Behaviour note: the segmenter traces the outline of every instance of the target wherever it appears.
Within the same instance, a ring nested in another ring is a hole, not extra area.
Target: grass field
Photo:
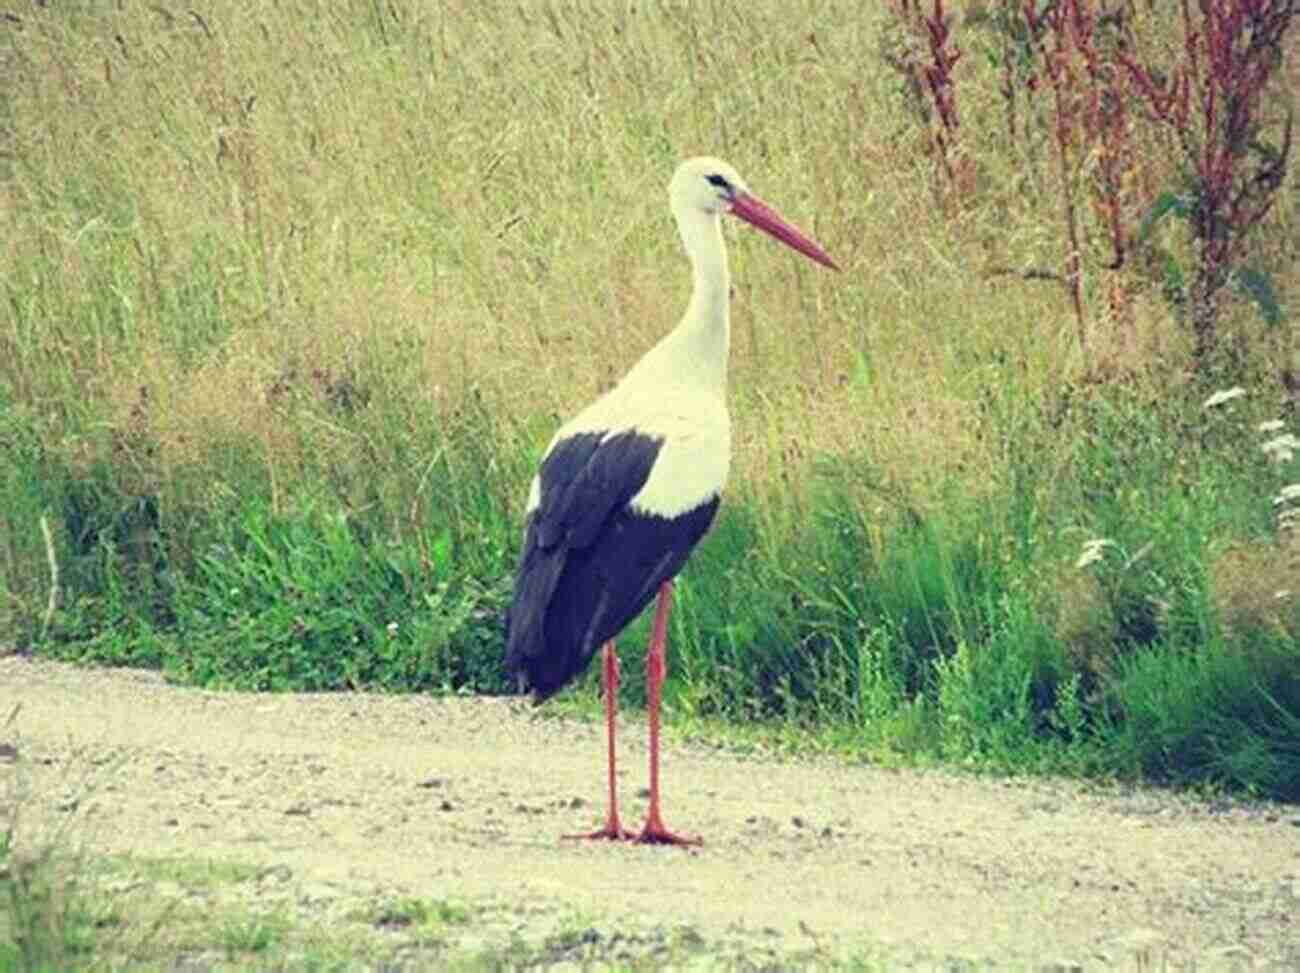
[[[0,26],[0,482],[0,642],[85,662],[161,667],[177,679],[220,687],[502,692],[501,633],[529,476],[556,423],[610,384],[678,318],[690,281],[664,198],[677,159],[717,153],[833,253],[845,273],[824,274],[746,230],[729,230],[735,285],[731,400],[738,452],[721,520],[684,575],[671,638],[668,704],[679,729],[767,737],[891,758],[1006,770],[1136,777],[1300,799],[1300,544],[1284,522],[1298,461],[1263,444],[1296,429],[1299,183],[1293,166],[1243,252],[1272,292],[1268,305],[1228,288],[1220,305],[1221,357],[1196,367],[1177,285],[1197,258],[1186,220],[1163,219],[1125,272],[1107,271],[1104,221],[1088,203],[1089,159],[1076,170],[1085,318],[1077,322],[1066,288],[1024,270],[1059,268],[1065,246],[1048,102],[1023,93],[1019,136],[1007,137],[994,26],[973,3],[955,23],[964,54],[953,70],[962,113],[956,176],[940,176],[926,122],[884,56],[900,34],[886,7],[847,2],[422,4],[377,1],[192,6],[61,4],[21,9]],[[1151,128],[1134,141],[1133,214],[1183,185],[1172,137]],[[1294,28],[1272,93],[1300,86]],[[1139,25],[1154,57],[1177,47],[1153,22]],[[640,666],[625,665],[629,702],[641,699]],[[1211,394],[1234,385],[1247,394],[1207,408]]]

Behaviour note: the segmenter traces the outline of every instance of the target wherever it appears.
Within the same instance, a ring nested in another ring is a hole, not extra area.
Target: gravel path
[[[962,959],[1030,969],[1178,968],[1300,969],[1300,807],[1191,800],[1151,790],[1097,792],[1069,782],[1002,780],[837,764],[744,759],[703,748],[669,746],[665,756],[665,817],[669,826],[707,839],[699,850],[562,842],[560,833],[594,826],[602,815],[603,727],[553,719],[521,700],[353,694],[271,696],[170,687],[152,672],[86,669],[10,656],[0,660],[0,722],[19,703],[18,716],[0,737],[19,752],[0,759],[0,777],[21,782],[25,820],[51,822],[78,810],[86,842],[107,853],[247,863],[293,884],[296,903],[324,903],[341,916],[382,894],[457,898],[493,917],[466,930],[466,937],[530,939],[580,915],[598,941],[633,943],[673,930],[724,955],[872,956],[898,966]],[[645,780],[643,726],[630,718],[621,735],[622,797],[630,824],[641,818]]]

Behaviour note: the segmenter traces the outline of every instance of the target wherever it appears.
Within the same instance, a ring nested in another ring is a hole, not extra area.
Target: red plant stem
[[[1215,295],[1228,280],[1232,263],[1248,231],[1272,206],[1289,158],[1294,115],[1287,113],[1280,150],[1247,166],[1248,148],[1262,124],[1258,113],[1268,81],[1278,66],[1283,37],[1299,9],[1291,0],[1199,0],[1195,15],[1189,0],[1182,0],[1183,58],[1164,82],[1155,81],[1152,70],[1121,51],[1119,59],[1149,108],[1153,118],[1174,130],[1195,176],[1192,229],[1200,248],[1191,296],[1193,329],[1196,335],[1196,360],[1203,361],[1213,349],[1215,338]],[[1198,111],[1190,111],[1192,92],[1196,95]]]
[[[920,0],[892,0],[895,16],[915,35],[924,35],[929,51],[929,63],[922,67],[910,58],[898,66],[918,92],[925,89],[938,114],[938,126],[931,129],[930,140],[937,163],[951,184],[954,174],[948,154],[959,125],[952,69],[962,56],[960,49],[949,46],[951,34],[943,0],[933,0],[932,12],[928,17],[920,11]]]
[[[1065,257],[1065,284],[1071,300],[1081,349],[1086,353],[1088,345],[1083,305],[1081,262],[1077,216],[1074,201],[1071,155],[1077,105],[1072,93],[1073,73],[1069,64],[1069,52],[1072,44],[1071,27],[1077,23],[1078,9],[1076,0],[1071,5],[1077,21],[1072,23],[1069,9],[1061,6],[1051,6],[1041,17],[1034,8],[1034,0],[1027,0],[1025,11],[1026,22],[1034,34],[1045,22],[1055,40],[1054,47],[1049,51],[1044,40],[1038,44],[1044,68],[1053,92],[1054,108],[1054,133],[1061,187],[1063,213],[1067,235],[1067,251]]]

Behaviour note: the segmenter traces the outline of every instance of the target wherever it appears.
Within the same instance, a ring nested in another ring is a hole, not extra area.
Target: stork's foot
[[[703,844],[702,838],[682,836],[668,830],[657,815],[652,815],[647,821],[640,834],[635,836],[634,840],[638,843],[645,844],[668,845],[683,847],[698,846]]]

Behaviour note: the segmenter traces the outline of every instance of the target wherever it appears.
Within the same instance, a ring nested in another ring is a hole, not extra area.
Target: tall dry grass
[[[444,415],[474,389],[506,415],[566,414],[608,385],[678,318],[689,280],[665,203],[665,180],[679,157],[707,151],[731,158],[761,192],[822,239],[847,269],[840,279],[814,273],[754,234],[730,232],[736,268],[734,381],[742,475],[761,480],[805,457],[870,447],[891,472],[967,468],[983,478],[998,466],[975,438],[980,387],[998,380],[993,360],[1010,354],[1031,383],[1059,381],[1073,354],[1059,296],[1047,288],[991,286],[979,273],[989,251],[1015,264],[1049,243],[1029,200],[1000,197],[951,225],[935,209],[892,83],[872,54],[881,17],[851,4],[609,7],[456,5],[289,4],[202,8],[167,15],[141,5],[112,14],[35,10],[8,33],[17,82],[6,99],[11,139],[2,226],[9,265],[29,272],[11,281],[3,369],[17,401],[60,402],[74,426],[137,429],[157,445],[156,471],[199,463],[213,441],[255,441],[269,475],[291,476],[302,443],[277,406],[289,390],[328,410],[330,386],[345,381],[408,408]]]

